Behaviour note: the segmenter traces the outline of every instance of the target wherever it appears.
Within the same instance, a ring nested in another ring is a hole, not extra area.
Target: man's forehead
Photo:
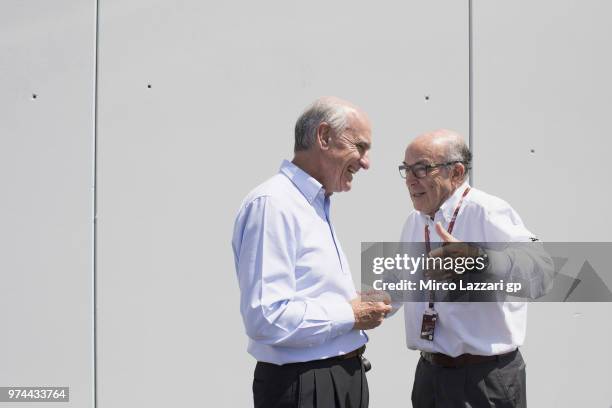
[[[414,162],[423,161],[430,161],[434,160],[443,155],[444,151],[444,144],[436,143],[430,140],[418,140],[409,144],[405,152],[405,156],[406,160],[410,160]]]
[[[445,155],[450,145],[465,143],[464,139],[462,138],[460,134],[454,131],[446,129],[440,129],[435,131],[424,133],[418,136],[408,145],[408,149],[414,152],[427,152],[427,154],[434,156],[441,156]]]
[[[369,122],[366,117],[357,117],[353,116],[349,121],[346,131],[353,135],[354,141],[362,144],[367,145],[368,148],[371,147],[372,140],[371,129]]]

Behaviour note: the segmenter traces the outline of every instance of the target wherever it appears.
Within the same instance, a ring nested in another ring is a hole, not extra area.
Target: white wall
[[[230,245],[233,218],[245,193],[276,172],[283,158],[291,158],[293,125],[301,110],[319,95],[333,94],[355,101],[369,112],[374,123],[373,165],[376,170],[358,175],[354,191],[335,200],[334,217],[342,242],[352,260],[354,279],[358,282],[360,240],[395,238],[408,204],[396,166],[402,160],[404,145],[410,136],[442,122],[465,133],[467,129],[467,5],[447,0],[438,6],[397,3],[386,7],[363,2],[312,2],[302,6],[280,1],[262,3],[242,2],[217,3],[187,2],[179,4],[132,2],[102,2],[100,18],[99,214],[99,321],[99,399],[101,406],[188,405],[205,394],[225,406],[249,406],[254,360],[245,352],[246,342],[238,309],[238,293]],[[389,383],[381,366],[371,378],[376,390],[409,386],[408,378],[397,378]],[[404,351],[401,330],[386,335],[395,342],[399,357],[411,365],[413,357]],[[428,22],[435,18],[444,21],[445,30],[431,30]],[[389,365],[398,360],[386,355]]]
[[[61,404],[67,407],[93,407],[94,376],[93,281],[94,125],[95,3],[70,0],[44,1],[3,0],[0,6],[0,386],[70,386],[70,402]],[[16,403],[20,407],[39,406],[39,403]]]
[[[612,241],[612,221],[606,216],[612,198],[608,163],[611,143],[608,121],[612,106],[611,56],[612,28],[609,23],[612,7],[609,2],[596,0],[582,1],[575,0],[503,1],[475,0],[473,10],[474,127],[475,185],[502,197],[513,205],[529,228],[545,241],[579,242]],[[523,351],[528,368],[528,400],[532,407],[606,407],[612,405],[612,391],[609,386],[607,366],[612,363],[612,352],[609,347],[612,338],[611,303],[540,303],[530,305],[527,338]],[[612,289],[612,278],[605,269],[598,269],[602,278]],[[576,274],[578,265],[568,265],[563,274]]]
[[[356,176],[353,191],[334,197],[332,217],[358,284],[360,241],[396,240],[411,203],[396,169],[408,141],[421,131],[447,126],[468,136],[471,88],[476,186],[506,199],[518,210],[530,228],[547,241],[610,241],[609,220],[583,216],[587,201],[592,212],[604,213],[610,194],[605,171],[605,119],[610,106],[609,58],[604,51],[612,39],[606,15],[612,10],[604,1],[473,1],[473,83],[469,83],[469,9],[467,1],[373,3],[357,1],[292,3],[284,2],[108,1],[99,3],[97,102],[96,356],[98,407],[250,406],[253,360],[246,352],[230,243],[233,218],[243,197],[250,189],[276,172],[283,158],[291,158],[293,125],[302,108],[320,95],[338,95],[363,106],[374,123],[372,169]],[[70,385],[72,406],[91,406],[93,398],[93,136],[95,3],[8,1],[0,6],[2,61],[0,83],[0,155],[2,248],[9,248],[0,258],[0,321],[18,329],[0,337],[0,385]],[[612,400],[602,367],[612,361],[605,347],[610,341],[609,304],[531,304],[526,354],[530,405],[539,407],[608,406]],[[369,376],[373,406],[408,405],[417,353],[405,350],[402,318],[393,318],[371,334],[368,356],[374,367]],[[43,323],[45,341],[32,320]],[[584,358],[596,350],[598,358]]]

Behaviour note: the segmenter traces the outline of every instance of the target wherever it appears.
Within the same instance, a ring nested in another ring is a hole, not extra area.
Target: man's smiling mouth
[[[353,175],[357,173],[358,169],[354,169],[350,167],[348,167],[347,170],[348,176],[349,174],[349,179],[352,180],[353,176]]]

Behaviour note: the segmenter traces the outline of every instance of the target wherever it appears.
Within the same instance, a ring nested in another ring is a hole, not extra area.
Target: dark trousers
[[[258,362],[255,368],[253,386],[254,404],[255,408],[367,408],[369,400],[368,384],[365,373],[359,356],[344,360],[330,359],[299,363],[293,363],[280,366],[268,363]]]
[[[414,408],[526,408],[526,377],[525,364],[518,350],[496,360],[482,363],[468,365],[458,368],[447,368],[434,365],[421,357],[416,370],[412,396],[412,403]]]

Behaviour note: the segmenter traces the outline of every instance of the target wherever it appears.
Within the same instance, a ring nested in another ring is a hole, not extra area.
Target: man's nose
[[[409,186],[413,186],[417,184],[418,182],[418,180],[411,170],[407,169],[406,172],[406,184]]]
[[[360,166],[365,170],[368,170],[370,166],[370,160],[367,152],[360,158],[359,162]]]

